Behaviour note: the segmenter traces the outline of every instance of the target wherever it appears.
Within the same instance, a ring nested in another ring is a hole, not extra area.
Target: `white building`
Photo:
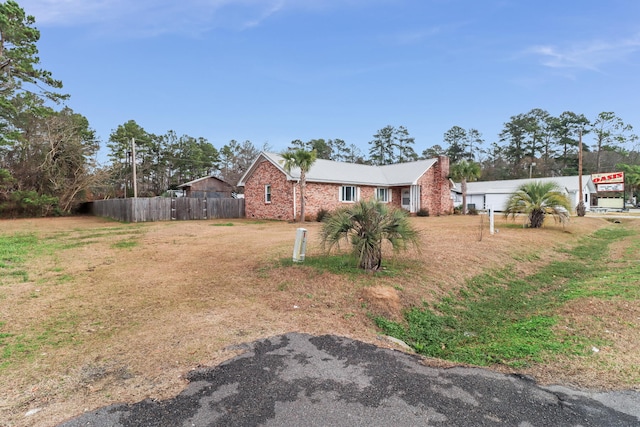
[[[544,178],[521,179],[494,181],[480,181],[467,183],[467,205],[479,210],[485,210],[492,207],[495,211],[503,211],[510,196],[517,191],[518,188],[524,184],[537,181],[547,182],[552,181],[556,183],[569,198],[574,209],[579,204],[579,176],[567,176]],[[585,207],[590,211],[592,196],[596,195],[596,188],[591,179],[591,175],[583,175],[582,178],[583,189],[582,190]],[[460,183],[455,183],[452,193],[452,197],[454,202],[454,206],[460,206],[462,203],[462,195]]]

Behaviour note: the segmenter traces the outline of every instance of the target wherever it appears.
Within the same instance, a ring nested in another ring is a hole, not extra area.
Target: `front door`
[[[402,191],[402,208],[406,210],[410,210],[411,205],[410,202],[410,188],[403,188]]]

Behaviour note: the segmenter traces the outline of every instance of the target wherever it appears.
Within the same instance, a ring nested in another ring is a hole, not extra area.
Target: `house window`
[[[354,186],[342,186],[341,189],[340,197],[340,201],[345,202],[355,202],[357,197],[356,194],[356,187]]]
[[[390,202],[390,192],[388,188],[377,188],[376,191],[376,200],[380,201],[385,203]]]
[[[271,185],[265,185],[265,203],[271,203]]]

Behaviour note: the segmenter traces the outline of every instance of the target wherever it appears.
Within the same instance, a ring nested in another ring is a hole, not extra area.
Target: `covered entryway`
[[[412,185],[412,186],[401,189],[402,201],[401,199],[402,208],[412,213],[416,213],[420,208],[420,186],[416,185]]]

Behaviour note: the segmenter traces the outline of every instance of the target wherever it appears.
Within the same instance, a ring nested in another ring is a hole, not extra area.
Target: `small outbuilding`
[[[197,198],[228,198],[232,197],[233,190],[232,186],[217,177],[211,176],[207,176],[179,185],[178,188],[184,190],[186,197]]]

